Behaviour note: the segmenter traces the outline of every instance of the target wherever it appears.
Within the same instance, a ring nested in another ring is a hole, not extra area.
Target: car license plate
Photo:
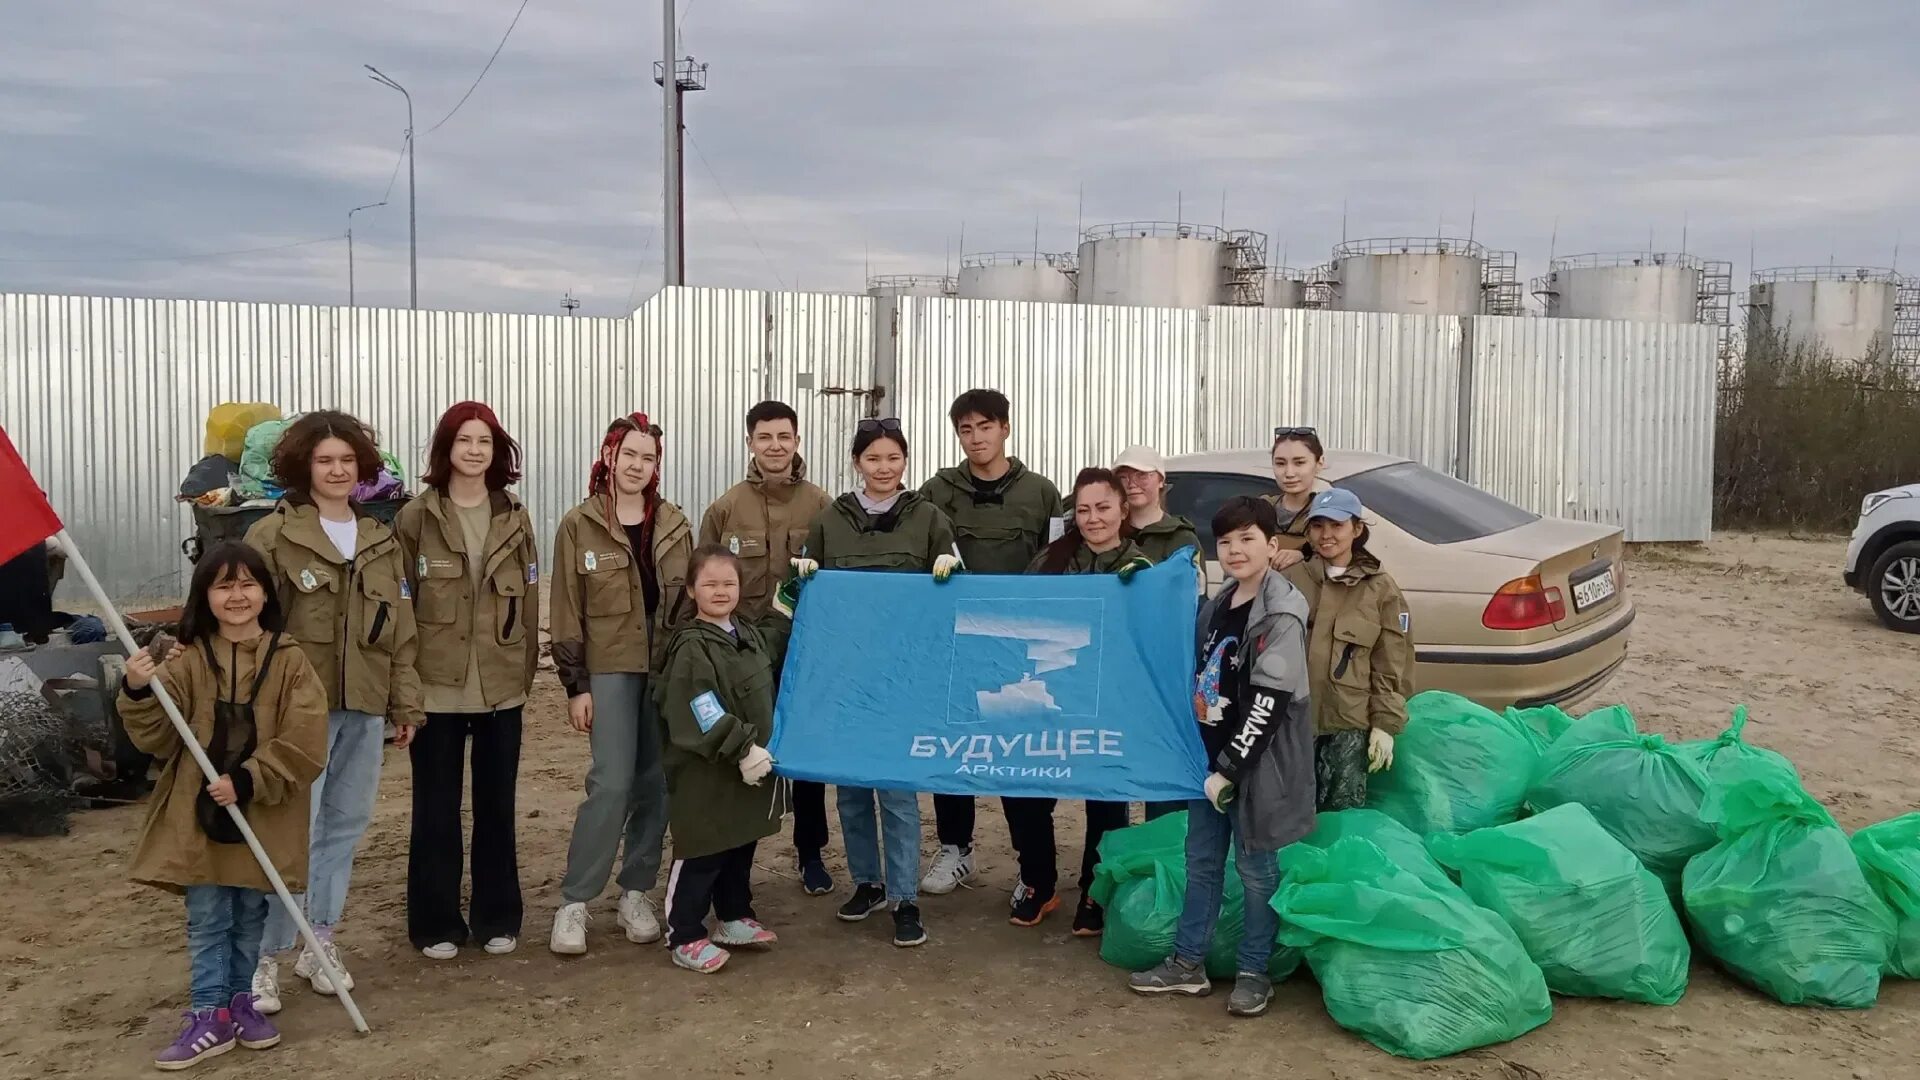
[[[1583,611],[1612,598],[1616,592],[1615,579],[1613,569],[1609,568],[1591,578],[1572,585],[1575,611]]]

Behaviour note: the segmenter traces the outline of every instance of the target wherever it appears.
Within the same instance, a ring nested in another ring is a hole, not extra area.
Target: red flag
[[[16,450],[4,429],[0,429],[0,509],[0,564],[9,561],[62,530],[63,526]]]

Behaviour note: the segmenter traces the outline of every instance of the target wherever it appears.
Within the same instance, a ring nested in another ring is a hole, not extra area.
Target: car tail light
[[[1483,614],[1483,626],[1497,630],[1526,630],[1551,625],[1565,618],[1566,608],[1560,592],[1557,588],[1546,587],[1538,575],[1512,580],[1499,588],[1489,602]]]

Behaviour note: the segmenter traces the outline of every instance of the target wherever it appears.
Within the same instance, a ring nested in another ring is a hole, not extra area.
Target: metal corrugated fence
[[[1469,366],[1471,423],[1465,480],[1538,513],[1621,526],[1630,541],[1705,541],[1711,530],[1716,334],[1713,326],[1589,320],[1483,317],[1472,320]]]

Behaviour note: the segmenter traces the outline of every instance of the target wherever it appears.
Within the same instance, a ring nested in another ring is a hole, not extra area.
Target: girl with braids
[[[690,525],[681,510],[658,493],[664,431],[641,412],[617,418],[608,428],[591,471],[588,497],[563,517],[554,542],[549,629],[557,672],[567,694],[569,726],[590,737],[591,763],[571,839],[561,905],[554,918],[549,948],[560,955],[586,953],[587,904],[601,894],[620,848],[618,923],[630,941],[649,944],[663,936],[660,922],[646,894],[657,883],[668,816],[659,727],[647,685],[673,628],[683,621],[684,588],[693,545]]]

